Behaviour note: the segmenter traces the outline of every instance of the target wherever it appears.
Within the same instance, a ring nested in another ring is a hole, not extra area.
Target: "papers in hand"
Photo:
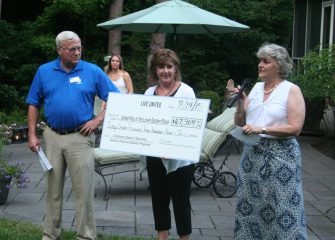
[[[37,152],[39,156],[39,160],[42,167],[44,171],[48,171],[52,169],[52,167],[45,154],[41,147],[40,147]]]
[[[257,142],[261,139],[260,135],[256,134],[247,135],[243,133],[242,127],[237,127],[231,131],[230,134],[234,137],[241,141],[246,142],[244,143],[254,144],[259,143]]]

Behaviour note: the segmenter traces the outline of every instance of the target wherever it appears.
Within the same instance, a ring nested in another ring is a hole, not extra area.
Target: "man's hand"
[[[87,136],[93,133],[98,128],[101,123],[101,121],[97,118],[95,118],[87,122],[83,125],[81,126],[80,133],[86,136]]]
[[[29,147],[31,151],[36,152],[37,152],[40,147],[40,142],[37,136],[35,135],[29,135],[29,139],[28,146]]]

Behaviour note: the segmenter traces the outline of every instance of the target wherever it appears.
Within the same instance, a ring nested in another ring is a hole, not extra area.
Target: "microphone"
[[[240,97],[243,92],[248,86],[250,83],[251,82],[249,78],[245,78],[242,83],[241,88],[240,86],[239,92],[235,93],[229,100],[226,106],[229,108],[231,108]]]

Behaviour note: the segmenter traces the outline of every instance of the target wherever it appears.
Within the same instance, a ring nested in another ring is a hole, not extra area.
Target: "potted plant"
[[[3,156],[3,150],[2,152],[3,142],[1,138],[0,140],[0,205],[5,204],[7,200],[8,196],[9,190],[12,186],[15,186],[19,188],[26,188],[29,181],[29,177],[26,174],[23,168],[23,163],[17,162],[13,163],[9,162],[8,157]]]

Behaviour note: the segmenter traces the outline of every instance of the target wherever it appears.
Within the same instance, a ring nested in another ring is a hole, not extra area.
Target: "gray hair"
[[[78,35],[74,32],[70,31],[64,31],[60,33],[59,33],[56,38],[56,46],[58,47],[62,47],[62,45],[63,41],[75,39],[80,39]]]
[[[258,58],[269,58],[269,57],[273,58],[276,62],[278,64],[280,77],[283,79],[287,78],[289,74],[290,74],[293,67],[293,62],[285,48],[276,44],[268,43],[264,43],[258,50],[257,54],[256,54]]]

